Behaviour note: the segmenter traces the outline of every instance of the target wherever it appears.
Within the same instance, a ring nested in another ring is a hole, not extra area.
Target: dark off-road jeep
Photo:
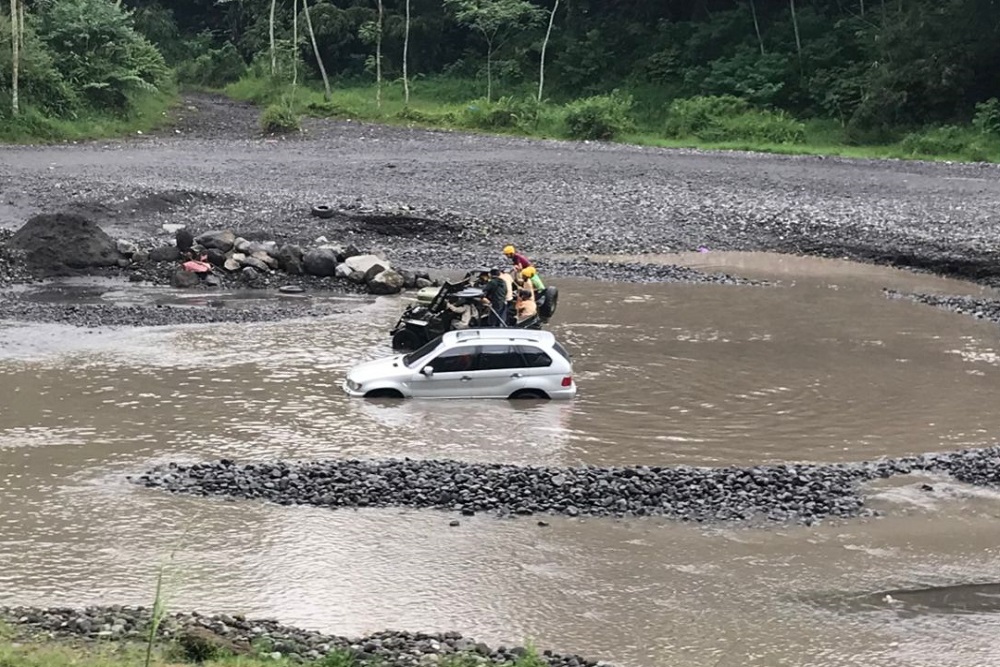
[[[429,300],[421,300],[407,307],[391,331],[393,349],[399,351],[415,350],[441,334],[456,328],[460,315],[447,307],[448,300],[458,304],[472,304],[478,313],[469,324],[469,328],[480,328],[488,326],[489,307],[481,304],[482,290],[474,285],[480,272],[469,272],[463,279],[455,283],[445,282]],[[518,323],[513,313],[509,314],[507,326],[522,329],[540,329],[555,313],[559,291],[553,286],[549,286],[536,297],[537,314]]]

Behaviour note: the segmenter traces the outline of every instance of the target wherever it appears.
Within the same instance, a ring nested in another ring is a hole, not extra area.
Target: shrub
[[[926,155],[960,155],[969,147],[969,133],[954,125],[949,125],[923,131],[907,134],[900,143],[900,148],[907,154],[911,156]]]
[[[977,103],[975,106],[975,113],[973,119],[973,125],[980,133],[1000,137],[1000,100],[994,97],[984,102]]]
[[[700,136],[700,133],[718,123],[719,119],[736,116],[744,113],[750,109],[747,101],[731,95],[719,96],[698,96],[690,98],[674,100],[669,107],[666,128],[666,136],[675,137]]]
[[[455,124],[458,120],[456,114],[452,112],[434,113],[424,111],[410,107],[404,107],[395,114],[395,118],[399,120],[408,121],[425,125],[448,125]]]
[[[705,96],[676,100],[671,104],[665,132],[668,137],[693,137],[704,141],[719,142],[794,143],[805,139],[805,125],[781,111],[752,109],[747,101],[733,96]]]
[[[53,54],[53,62],[65,81],[95,108],[125,111],[130,107],[133,93],[164,90],[171,85],[172,75],[163,58],[155,46],[132,28],[130,15],[116,4],[101,0],[44,0],[38,4],[38,33]]]
[[[185,61],[178,66],[178,79],[182,82],[202,86],[217,88],[240,79],[247,70],[247,66],[234,45],[227,41],[221,48],[207,50],[191,60]]]
[[[572,138],[594,140],[609,140],[623,133],[634,129],[634,124],[630,114],[633,104],[632,95],[622,95],[617,90],[610,94],[590,97],[572,102],[566,106],[565,124],[568,136]]]
[[[482,98],[470,102],[463,111],[462,120],[465,126],[488,130],[520,128],[529,129],[538,121],[541,105],[533,97],[520,100],[507,96],[490,102]]]
[[[289,103],[278,103],[267,106],[261,115],[260,124],[263,132],[269,134],[294,132],[299,130],[300,126],[299,116],[294,109]]]

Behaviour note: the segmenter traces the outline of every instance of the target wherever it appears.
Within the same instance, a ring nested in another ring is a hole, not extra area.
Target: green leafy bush
[[[966,157],[975,156],[971,159],[984,159],[988,157],[989,149],[978,134],[968,129],[952,125],[947,125],[908,134],[898,144],[905,154],[912,157],[921,156],[959,156]]]
[[[464,108],[462,120],[465,126],[488,130],[521,128],[528,129],[534,125],[538,118],[542,106],[533,98],[527,98],[520,100],[507,96],[491,102],[483,98],[472,101]]]
[[[57,68],[50,50],[38,37],[33,27],[34,22],[29,15],[25,28],[24,47],[21,52],[19,74],[19,91],[21,103],[52,115],[71,115],[80,104],[77,96]],[[9,17],[0,15],[0,100],[0,119],[10,114],[11,46],[11,28]]]
[[[132,28],[130,15],[114,3],[103,0],[41,0],[37,6],[37,33],[52,54],[53,62],[65,81],[93,108],[126,111],[131,107],[131,95],[140,92],[154,92],[171,86],[172,74],[156,47]]]
[[[286,103],[276,103],[266,107],[261,116],[260,125],[263,132],[269,134],[288,133],[300,130],[300,123],[299,116],[291,105]]]
[[[234,45],[227,41],[221,48],[209,49],[193,59],[182,62],[177,68],[178,78],[181,82],[208,87],[218,88],[240,79],[248,69],[246,64]]]
[[[805,140],[805,125],[781,111],[753,109],[745,99],[728,96],[707,96],[676,100],[670,105],[665,132],[667,136],[677,138],[690,137],[710,142],[744,142],[788,144]]]
[[[567,133],[570,138],[593,140],[610,140],[621,134],[634,129],[634,123],[630,115],[633,105],[632,95],[620,94],[617,90],[608,95],[599,95],[572,102],[566,106],[565,124]]]
[[[973,118],[973,125],[980,133],[1000,137],[1000,100],[994,97],[984,102],[977,103],[975,106],[975,114]]]
[[[669,107],[665,131],[668,137],[700,137],[701,133],[717,124],[721,118],[729,118],[746,113],[750,107],[746,100],[730,95],[703,96],[674,100]]]

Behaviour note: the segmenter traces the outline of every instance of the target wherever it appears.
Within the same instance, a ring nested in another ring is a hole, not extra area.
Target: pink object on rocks
[[[205,273],[211,271],[211,265],[207,263],[199,261],[192,260],[184,263],[182,266],[186,271],[198,273]]]

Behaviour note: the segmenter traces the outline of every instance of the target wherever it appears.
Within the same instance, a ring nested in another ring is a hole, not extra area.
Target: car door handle
[[[471,377],[467,376],[462,376],[461,379],[461,381],[470,381],[471,379]]]
[[[510,376],[513,378],[518,378],[522,377],[522,374],[520,373],[514,373]]]

